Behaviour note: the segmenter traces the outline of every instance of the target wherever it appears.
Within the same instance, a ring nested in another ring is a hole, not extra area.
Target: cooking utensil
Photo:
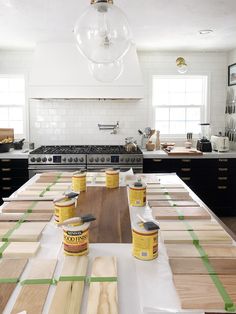
[[[15,150],[21,150],[23,146],[25,139],[22,139],[18,141],[14,141],[13,146]]]

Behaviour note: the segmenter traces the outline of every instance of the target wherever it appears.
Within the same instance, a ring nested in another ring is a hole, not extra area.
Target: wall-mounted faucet
[[[119,128],[119,122],[118,120],[116,124],[98,124],[99,131],[100,130],[111,130],[113,131],[109,134],[117,134],[117,132]]]

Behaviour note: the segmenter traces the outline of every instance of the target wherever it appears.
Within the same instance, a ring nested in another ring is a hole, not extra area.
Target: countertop
[[[146,149],[142,149],[144,159],[159,158],[161,159],[168,158],[176,159],[181,158],[195,159],[204,158],[208,159],[215,158],[236,158],[236,151],[222,152],[215,152],[215,151],[208,153],[203,153],[203,155],[197,156],[190,156],[186,155],[172,156],[168,155],[167,153],[162,150],[147,151]]]
[[[1,153],[0,154],[0,159],[28,159],[29,154],[29,150],[26,149],[20,150],[9,149],[11,150],[9,152]]]

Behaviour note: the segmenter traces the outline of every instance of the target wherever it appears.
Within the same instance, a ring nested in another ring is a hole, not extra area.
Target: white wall
[[[209,75],[210,88],[209,93],[210,114],[209,121],[212,125],[212,132],[216,133],[224,128],[224,114],[226,97],[227,75],[227,53],[203,53],[191,52],[185,53],[143,52],[139,52],[139,58],[144,77],[145,89],[145,99],[138,101],[100,101],[68,100],[62,101],[54,100],[30,101],[30,141],[36,142],[36,145],[49,144],[120,144],[124,143],[124,138],[131,135],[140,140],[137,130],[146,126],[154,127],[153,122],[153,111],[151,103],[151,78],[152,74],[176,74],[175,63],[176,56],[184,56],[189,66],[189,74],[205,74]],[[0,52],[0,73],[19,71],[23,71],[27,75],[31,61],[31,52]],[[120,121],[120,130],[117,135],[111,135],[109,131],[98,131],[97,123],[116,123],[116,121]]]

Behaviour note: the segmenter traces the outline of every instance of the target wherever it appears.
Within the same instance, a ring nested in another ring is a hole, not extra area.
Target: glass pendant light
[[[89,62],[89,69],[94,78],[99,81],[104,83],[108,83],[116,80],[120,77],[123,72],[123,63],[122,59],[120,60],[118,60],[111,63],[97,63]]]
[[[182,57],[178,57],[176,60],[177,71],[181,74],[182,74],[186,73],[188,69],[185,59]]]
[[[113,4],[113,0],[91,0],[91,4],[87,10],[80,16],[75,25],[74,32],[78,47],[84,56],[94,63],[111,63],[123,57],[129,49],[131,42],[131,31],[125,15],[118,7]]]

